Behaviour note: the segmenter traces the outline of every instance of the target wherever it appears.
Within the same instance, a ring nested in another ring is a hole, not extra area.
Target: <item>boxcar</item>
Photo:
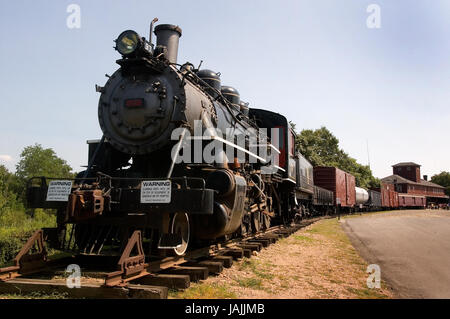
[[[334,198],[334,205],[340,204],[343,208],[353,208],[356,202],[355,183],[355,177],[352,175],[334,167],[330,167],[318,166],[314,168],[314,185],[324,188],[333,192]]]
[[[381,188],[381,196],[382,208],[389,209],[397,208],[399,206],[398,199],[398,193],[393,189],[395,189],[393,184],[387,183],[382,183]]]
[[[399,193],[398,195],[399,203],[399,207],[406,208],[406,207],[411,208],[425,208],[426,204],[426,200],[425,196],[413,195]]]

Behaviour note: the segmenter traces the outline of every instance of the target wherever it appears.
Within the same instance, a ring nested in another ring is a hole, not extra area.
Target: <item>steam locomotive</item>
[[[248,107],[235,88],[221,85],[220,73],[199,68],[190,63],[177,64],[178,46],[182,31],[177,25],[160,24],[155,27],[156,45],[152,43],[153,19],[148,40],[131,30],[123,31],[115,41],[115,48],[122,57],[116,63],[120,66],[108,79],[104,86],[95,86],[99,93],[98,116],[103,135],[101,139],[88,141],[89,153],[87,169],[72,179],[38,177],[30,180],[27,190],[28,206],[57,209],[57,227],[49,238],[52,245],[60,248],[74,237],[75,246],[81,252],[95,254],[115,245],[122,248],[133,230],[141,230],[142,242],[148,244],[149,256],[170,254],[183,255],[191,247],[224,238],[241,237],[267,229],[275,224],[287,224],[310,215],[332,213],[336,210],[332,191],[313,185],[313,167],[295,148],[295,132],[284,116],[271,111]]]

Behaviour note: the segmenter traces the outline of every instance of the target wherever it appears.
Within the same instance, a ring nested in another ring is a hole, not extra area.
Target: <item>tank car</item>
[[[362,211],[366,209],[366,206],[369,200],[369,193],[364,188],[358,187],[355,186],[355,201],[356,209],[359,209],[357,210]]]

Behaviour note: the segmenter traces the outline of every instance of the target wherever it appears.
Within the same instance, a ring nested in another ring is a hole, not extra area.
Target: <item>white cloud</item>
[[[9,162],[13,160],[13,158],[9,155],[0,155],[0,160],[7,162]]]

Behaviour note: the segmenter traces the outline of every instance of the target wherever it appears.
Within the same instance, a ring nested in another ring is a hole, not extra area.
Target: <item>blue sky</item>
[[[363,0],[245,1],[105,1],[21,1],[0,2],[0,133],[0,163],[13,170],[23,147],[37,143],[52,148],[76,170],[87,163],[87,140],[101,137],[97,114],[98,93],[93,88],[106,82],[105,73],[112,74],[116,68],[115,60],[119,58],[112,41],[124,30],[132,29],[147,37],[149,24],[153,17],[158,17],[160,23],[178,24],[184,31],[180,41],[179,62],[190,61],[196,65],[204,59],[203,67],[222,72],[222,84],[236,87],[250,106],[274,110],[283,114],[296,123],[298,129],[314,129],[324,125],[338,137],[342,148],[361,163],[367,164],[367,140],[369,145],[371,167],[378,178],[391,174],[391,165],[401,161],[413,161],[422,165],[422,174],[432,175],[450,169],[449,133],[450,113],[448,105],[450,100],[450,1]],[[67,6],[73,3],[81,6],[81,29],[70,29],[66,27]],[[369,29],[366,25],[368,4],[378,4],[381,9],[381,29]]]

